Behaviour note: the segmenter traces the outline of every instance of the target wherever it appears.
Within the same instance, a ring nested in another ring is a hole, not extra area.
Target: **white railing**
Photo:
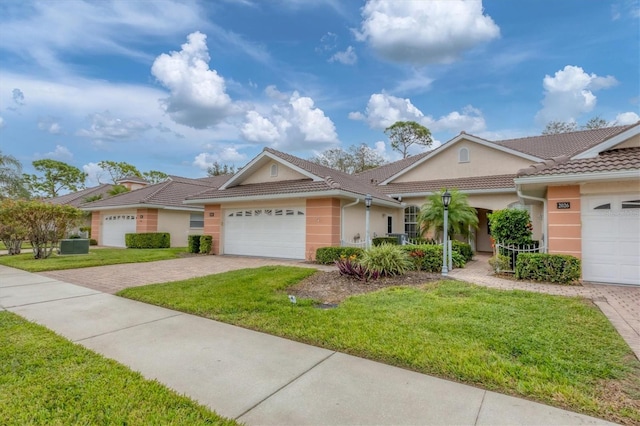
[[[355,247],[365,249],[367,248],[366,240],[362,239],[363,240],[357,240],[348,241],[342,240],[341,242],[341,246],[344,247]]]
[[[502,244],[497,241],[494,245],[494,256],[499,254],[508,258],[509,260],[509,265],[497,272],[506,273],[515,273],[516,260],[519,253],[539,253],[543,252],[543,248],[539,243],[531,244]]]

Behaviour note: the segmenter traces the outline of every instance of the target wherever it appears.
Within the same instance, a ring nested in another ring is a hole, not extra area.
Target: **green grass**
[[[141,425],[157,424],[168,425],[209,425],[213,424],[234,425],[234,421],[222,418],[202,405],[165,387],[156,381],[146,380],[139,374],[63,338],[41,326],[31,323],[12,313],[4,311],[0,313],[0,422],[4,425],[26,425],[114,424]]]
[[[601,312],[588,301],[521,291],[500,291],[453,281],[443,281],[420,288],[399,287],[348,298],[337,309],[317,309],[313,300],[299,300],[295,307],[288,302],[286,288],[313,273],[310,269],[274,266],[226,273],[176,282],[121,290],[119,295],[320,346],[510,394],[528,397],[553,405],[622,422],[640,422],[640,364],[633,356],[629,348]]]
[[[12,256],[6,255],[0,256],[0,265],[3,265],[20,269],[31,272],[37,272],[70,269],[128,263],[134,263],[173,259],[180,257],[180,254],[186,253],[186,248],[152,249],[131,249],[102,248],[98,249],[91,249],[88,255],[70,255],[60,256],[55,253],[46,259],[34,259],[31,250],[26,253]]]
[[[26,241],[24,241],[21,243],[21,247],[24,251],[24,249],[31,249],[32,247],[30,243]],[[0,250],[6,250],[6,245],[3,243],[5,242],[0,241]]]

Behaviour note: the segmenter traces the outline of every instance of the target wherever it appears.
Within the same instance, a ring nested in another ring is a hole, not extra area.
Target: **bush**
[[[200,247],[201,235],[188,235],[188,252],[191,253],[200,253]]]
[[[69,239],[81,239],[84,238],[80,235],[76,234],[72,234],[67,237]]]
[[[510,260],[508,256],[500,255],[502,254],[497,254],[489,259],[489,264],[496,273],[500,273],[501,272],[510,270]]]
[[[492,238],[496,241],[502,244],[531,244],[531,234],[532,236],[531,220],[527,211],[518,209],[503,209],[488,215]]]
[[[97,240],[93,239],[90,239],[90,245],[93,246],[97,246],[98,244]]]
[[[540,281],[565,284],[569,284],[579,280],[581,272],[581,263],[578,258],[568,255],[537,253],[523,253],[518,256],[516,263],[515,272],[516,279],[520,279]]]
[[[466,260],[464,256],[458,252],[454,251],[453,249],[451,255],[452,263],[452,267],[455,268],[463,268],[466,264]]]
[[[202,235],[199,240],[199,249],[201,254],[210,254],[212,247],[213,239],[211,235]]]
[[[88,237],[90,238],[91,236],[91,226],[82,226],[84,227],[80,227],[79,230],[81,232],[86,232]]]
[[[377,237],[372,239],[372,245],[375,246],[379,246],[383,244],[398,245],[398,238],[396,237]]]
[[[474,254],[470,244],[465,243],[457,240],[452,240],[452,250],[454,254],[459,253],[464,259],[465,263],[472,260]]]
[[[357,279],[361,281],[367,281],[370,279],[375,279],[379,278],[380,274],[378,271],[371,271],[359,263],[355,255],[351,255],[350,257],[342,257],[335,262],[341,275],[348,276]]]
[[[316,250],[316,254],[315,259],[317,263],[324,264],[332,264],[341,258],[341,257],[348,258],[354,255],[358,258],[362,255],[363,250],[361,248],[351,247],[321,247]]]
[[[429,272],[440,272],[442,269],[442,247],[437,245],[426,244],[424,245],[409,245],[401,246],[402,249],[409,254],[410,258],[413,258],[414,262],[414,269],[423,270]],[[413,251],[414,256],[410,256]],[[417,252],[420,252],[419,256]]]
[[[170,234],[165,232],[158,232],[156,233],[131,233],[125,234],[125,244],[127,248],[136,248],[140,249],[155,248],[170,248]]]
[[[384,244],[379,246],[370,248],[364,252],[359,262],[363,266],[369,271],[378,271],[381,275],[385,276],[402,275],[413,268],[413,264],[407,252],[400,246],[389,244]]]
[[[435,240],[436,239],[431,238],[429,239],[422,237],[415,237],[407,239],[410,243],[410,245],[433,245],[437,244]]]

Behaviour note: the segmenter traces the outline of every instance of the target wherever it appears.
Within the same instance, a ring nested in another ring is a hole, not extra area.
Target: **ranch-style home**
[[[267,147],[237,173],[218,186],[188,195],[183,205],[194,208],[204,207],[204,233],[213,236],[213,253],[304,259],[313,259],[317,248],[362,239],[365,235],[365,194],[371,194],[370,227],[371,234],[381,236],[392,233],[406,233],[409,237],[418,235],[417,214],[427,196],[444,188],[456,188],[468,195],[469,204],[477,209],[480,224],[471,242],[476,251],[492,251],[486,215],[495,210],[511,207],[527,209],[531,214],[534,236],[549,253],[568,253],[583,259],[583,280],[640,285],[640,122],[632,125],[498,141],[489,141],[463,132],[436,149],[355,175],[345,174]]]

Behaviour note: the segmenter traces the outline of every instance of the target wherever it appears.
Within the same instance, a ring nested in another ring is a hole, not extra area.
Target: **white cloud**
[[[93,114],[88,117],[91,121],[90,129],[79,129],[75,135],[89,138],[97,142],[134,139],[140,137],[140,135],[151,128],[149,124],[137,119],[123,119],[115,117],[108,111],[102,113],[97,113]]]
[[[431,86],[434,80],[418,70],[414,70],[412,76],[398,83],[392,90],[393,93],[405,93],[409,92],[414,93],[421,93],[427,91]]]
[[[625,112],[617,115],[614,121],[616,125],[626,125],[633,124],[639,121],[640,117],[637,113],[633,112]]]
[[[162,106],[169,115],[175,122],[200,129],[215,125],[234,112],[234,107],[230,97],[226,93],[225,80],[214,70],[209,69],[208,63],[210,59],[206,42],[206,35],[199,32],[194,32],[188,36],[188,41],[181,46],[183,50],[159,55],[154,62],[151,71],[161,84],[169,89],[171,93],[170,97],[162,100]]]
[[[51,134],[57,135],[62,133],[62,128],[60,124],[56,118],[49,116],[48,117],[40,118],[37,124],[38,129],[47,132]]]
[[[82,170],[87,174],[87,182],[88,186],[95,186],[104,183],[110,179],[106,171],[100,167],[97,163],[91,162],[82,166]]]
[[[353,47],[349,46],[345,51],[336,52],[329,60],[329,62],[339,62],[346,65],[354,65],[357,61],[357,56]]]
[[[234,165],[238,163],[244,164],[247,159],[246,155],[239,153],[235,147],[225,147],[214,153],[208,153],[204,152],[197,155],[194,159],[192,165],[205,171],[216,162],[223,164],[229,164]]]
[[[351,112],[348,118],[366,121],[371,128],[383,130],[398,121],[416,121],[434,132],[448,132],[457,133],[463,130],[472,133],[483,131],[487,127],[481,111],[469,105],[464,107],[461,112],[453,111],[437,119],[429,115],[425,116],[422,111],[412,104],[409,98],[400,98],[384,93],[372,94],[364,113],[358,112]]]
[[[36,156],[43,158],[53,159],[64,162],[70,162],[73,158],[73,154],[69,150],[69,149],[61,145],[57,145],[54,151],[43,154],[42,155],[36,154]]]
[[[5,124],[4,118],[0,116],[0,129],[4,128]]]
[[[546,75],[543,80],[544,96],[542,102],[543,108],[536,114],[536,121],[543,125],[551,121],[576,121],[580,115],[592,111],[596,104],[598,98],[594,95],[595,91],[608,88],[617,84],[617,80],[612,76],[601,77],[594,74],[588,74],[581,67],[568,65],[561,70],[557,71],[553,77]]]
[[[484,14],[481,0],[424,1],[420,0],[403,1],[389,0],[369,0],[362,9],[363,20],[359,31],[355,31],[356,39],[367,42],[377,53],[389,60],[423,65],[431,63],[449,63],[454,61],[465,51],[498,37],[500,33],[499,28],[489,16]]]
[[[245,121],[241,129],[241,134],[247,141],[268,143],[280,149],[291,148],[302,148],[306,149],[311,147],[302,144],[330,144],[339,143],[334,124],[324,113],[321,109],[315,107],[314,102],[310,97],[301,97],[297,91],[285,98],[275,87],[271,86],[265,91],[270,98],[279,101],[269,111],[262,114],[256,111],[250,111],[246,114]]]

